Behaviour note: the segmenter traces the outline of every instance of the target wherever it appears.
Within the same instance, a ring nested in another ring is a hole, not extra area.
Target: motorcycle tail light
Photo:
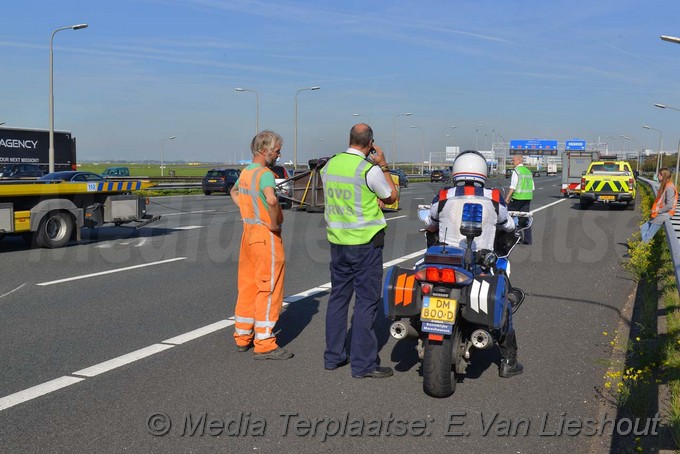
[[[439,282],[440,280],[440,270],[437,268],[432,267],[428,267],[427,269],[426,267],[426,280],[428,281]]]
[[[446,269],[446,268],[441,270],[441,282],[448,283],[455,283],[456,281],[456,274],[454,270],[452,269]]]

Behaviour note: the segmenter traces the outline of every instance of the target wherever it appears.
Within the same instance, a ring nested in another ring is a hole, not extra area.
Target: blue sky
[[[1,90],[0,118],[7,126],[49,128],[49,38],[55,28],[81,23],[89,23],[88,29],[59,31],[54,40],[55,129],[72,131],[78,142],[79,159],[160,159],[163,137],[176,136],[175,140],[165,142],[165,160],[226,162],[249,157],[249,144],[256,128],[256,94],[234,92],[235,86],[257,91],[260,129],[274,129],[284,137],[283,160],[293,159],[296,93],[300,88],[320,86],[321,90],[298,93],[298,162],[346,149],[349,129],[357,121],[368,121],[391,160],[395,130],[398,160],[420,160],[421,153],[440,152],[448,145],[489,150],[492,140],[541,138],[562,141],[573,138],[612,143],[611,148],[657,147],[660,133],[641,128],[644,123],[663,131],[664,149],[676,149],[680,132],[680,112],[652,107],[657,102],[680,108],[680,45],[659,40],[660,35],[680,36],[680,4],[677,0],[519,1],[407,1],[173,0],[61,1],[15,0],[4,3],[0,30]],[[604,137],[629,136],[637,142]],[[412,111],[411,117],[395,115]]]

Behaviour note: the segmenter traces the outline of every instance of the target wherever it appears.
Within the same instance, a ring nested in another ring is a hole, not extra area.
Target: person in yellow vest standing
[[[380,147],[374,144],[372,129],[365,123],[354,125],[350,132],[349,147],[345,152],[334,155],[320,171],[324,190],[324,212],[331,255],[330,269],[332,286],[326,317],[326,348],[324,354],[324,366],[326,370],[334,370],[351,362],[351,377],[358,378],[385,378],[393,375],[392,368],[379,366],[377,338],[374,329],[378,306],[381,295],[383,267],[382,254],[386,226],[386,222],[378,201],[389,205],[397,199],[397,190],[393,181],[383,152]],[[355,299],[350,340],[347,332],[349,306],[354,292]]]
[[[651,220],[644,223],[641,227],[641,240],[644,242],[649,242],[664,223],[664,222],[672,217],[675,213],[678,200],[678,192],[671,180],[671,174],[668,168],[659,168],[658,176],[659,189],[651,211]]]
[[[523,163],[523,155],[515,155],[513,158],[513,163],[515,167],[512,173],[510,186],[505,199],[509,211],[518,211],[529,212],[534,189],[534,185],[532,173]],[[531,227],[523,231],[523,244],[531,245],[532,241],[532,236]],[[524,227],[528,221],[526,218],[519,218],[518,223],[518,227]]]
[[[251,143],[252,163],[243,170],[230,193],[240,211],[244,227],[240,248],[238,275],[238,295],[235,313],[235,327],[234,338],[239,352],[245,352],[254,346],[254,359],[286,360],[292,357],[293,353],[283,347],[278,346],[273,332],[282,307],[285,266],[284,248],[281,236],[281,227],[283,216],[275,190],[275,174],[268,168],[274,165],[280,155],[283,140],[280,135],[272,131],[267,130],[257,133]]]

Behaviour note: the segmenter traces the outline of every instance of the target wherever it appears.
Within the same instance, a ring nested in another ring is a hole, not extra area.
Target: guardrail
[[[668,246],[670,250],[676,279],[676,285],[678,288],[678,292],[680,296],[680,202],[676,207],[676,214],[664,223],[664,227],[666,235]],[[654,193],[658,193],[659,183],[649,179],[639,177],[638,180],[642,181],[651,187]]]

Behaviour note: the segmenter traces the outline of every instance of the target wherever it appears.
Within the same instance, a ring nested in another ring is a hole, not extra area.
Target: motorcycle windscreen
[[[462,313],[464,319],[473,323],[487,326],[491,329],[501,329],[505,320],[504,313],[507,307],[508,301],[507,296],[509,291],[507,278],[502,275],[482,275],[475,277],[472,284],[463,289],[462,296],[464,303]]]
[[[397,264],[386,270],[385,280],[383,287],[383,300],[385,315],[390,318],[412,317],[420,314],[422,306],[422,300],[420,292],[420,285],[415,279],[416,270],[400,268]]]

